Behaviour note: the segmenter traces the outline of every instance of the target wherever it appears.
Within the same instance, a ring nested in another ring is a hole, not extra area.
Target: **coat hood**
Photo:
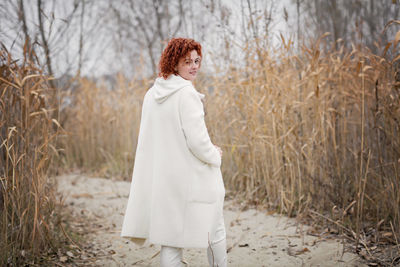
[[[193,86],[191,81],[185,79],[177,75],[171,74],[166,80],[162,77],[158,77],[155,81],[153,88],[154,88],[154,96],[155,100],[159,103],[161,103],[168,99],[169,95],[170,96],[184,87],[189,86]],[[200,98],[204,98],[204,94],[198,93]]]

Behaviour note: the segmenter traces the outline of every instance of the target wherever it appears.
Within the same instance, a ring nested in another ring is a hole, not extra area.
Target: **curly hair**
[[[197,42],[192,39],[184,38],[172,38],[168,43],[167,47],[164,50],[161,56],[159,63],[159,77],[164,77],[164,79],[167,79],[169,75],[173,74],[177,74],[176,66],[178,65],[180,59],[188,55],[191,51],[196,50],[197,54],[202,57],[201,49],[201,45]]]

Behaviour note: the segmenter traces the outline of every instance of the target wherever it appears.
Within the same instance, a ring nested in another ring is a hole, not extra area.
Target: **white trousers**
[[[222,214],[221,215],[219,220],[216,224],[215,231],[211,234],[210,239],[210,245],[207,249],[207,254],[208,260],[210,267],[227,267],[226,237],[226,233],[224,224],[224,220]],[[182,248],[173,247],[167,246],[161,246],[160,259],[160,263],[161,267],[180,267],[184,266],[182,259]]]

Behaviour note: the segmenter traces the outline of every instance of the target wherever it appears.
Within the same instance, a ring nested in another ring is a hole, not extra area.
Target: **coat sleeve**
[[[211,141],[206,126],[204,119],[204,108],[196,90],[192,87],[186,87],[182,89],[179,104],[179,110],[181,121],[181,126],[186,139],[187,146],[194,156],[205,163],[210,164],[216,167],[221,167],[221,157],[218,151]]]

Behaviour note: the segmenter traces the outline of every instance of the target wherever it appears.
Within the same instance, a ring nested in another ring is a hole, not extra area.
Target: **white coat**
[[[208,246],[213,225],[218,220],[217,215],[222,208],[225,191],[220,169],[221,157],[218,151],[211,141],[204,120],[204,109],[201,100],[204,96],[196,91],[191,82],[177,75],[170,75],[167,79],[157,78],[154,84],[145,95],[142,109],[141,120],[130,193],[122,228],[121,236],[143,239],[147,239],[150,243],[183,248],[191,247],[204,248]]]

